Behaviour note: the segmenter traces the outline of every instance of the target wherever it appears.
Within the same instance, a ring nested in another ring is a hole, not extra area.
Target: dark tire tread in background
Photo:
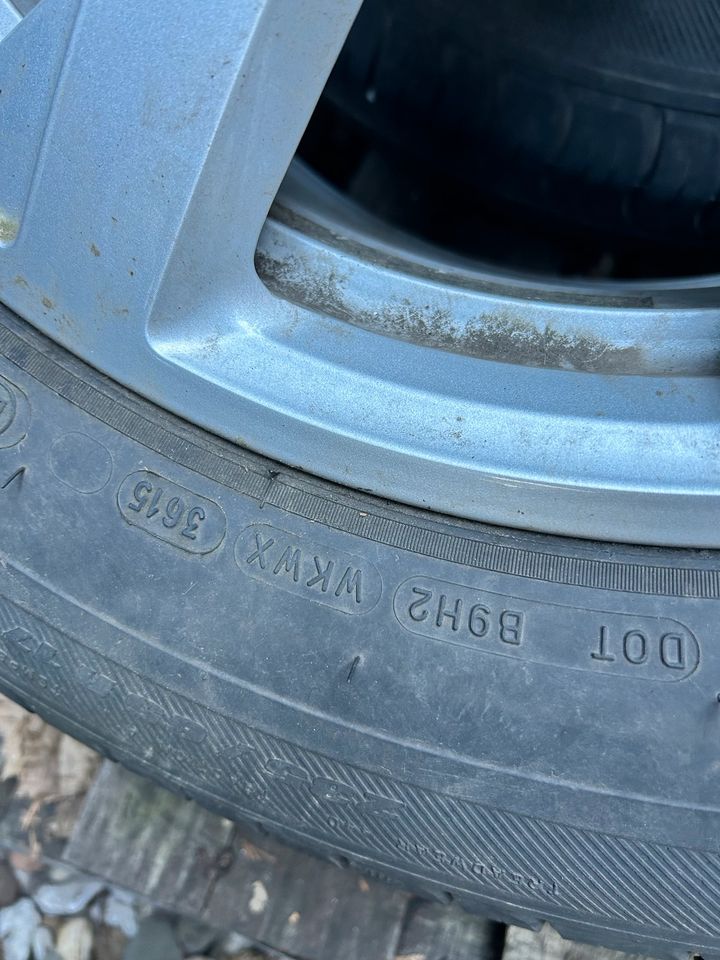
[[[374,166],[367,178],[377,192],[381,169],[388,164],[398,173],[383,202],[405,207],[388,211],[414,230],[435,193],[435,206],[426,225],[439,241],[458,241],[451,207],[485,203],[506,217],[514,207],[546,231],[562,225],[612,237],[643,238],[657,244],[688,244],[698,254],[720,232],[720,166],[716,161],[720,147],[720,2],[716,0],[639,0],[630,4],[609,0],[581,4],[570,0],[510,0],[504,3],[428,0],[420,6],[410,0],[366,0],[329,82],[315,125],[345,124],[347,135],[361,129],[373,146]],[[308,153],[317,160],[322,149],[312,150],[312,126]],[[414,183],[422,197],[411,196]]]

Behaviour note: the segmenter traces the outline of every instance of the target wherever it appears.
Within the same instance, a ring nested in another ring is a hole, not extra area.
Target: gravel
[[[133,904],[111,892],[104,903],[102,918],[105,924],[118,929],[129,939],[136,937],[138,930],[138,921],[137,912]]]
[[[38,926],[35,931],[32,943],[32,955],[35,960],[53,960],[57,955],[54,949],[55,945],[55,939],[52,931],[47,926]]]
[[[93,945],[93,928],[89,920],[85,917],[73,917],[63,923],[58,932],[56,947],[57,954],[64,960],[91,960]]]
[[[155,909],[151,903],[131,893],[59,864],[46,864],[25,854],[15,853],[5,856],[0,852],[0,956],[5,960],[237,960],[268,960],[267,955],[257,950],[253,941],[243,935],[213,928],[196,918],[180,917]]]
[[[12,904],[0,910],[0,936],[3,947],[3,953],[5,960],[29,960],[31,953],[34,936],[41,919],[33,901],[29,898],[24,897],[17,900]]]
[[[101,882],[93,879],[64,880],[58,884],[44,883],[36,889],[32,896],[40,912],[49,916],[70,916],[81,913],[99,893],[103,890],[105,885]]]

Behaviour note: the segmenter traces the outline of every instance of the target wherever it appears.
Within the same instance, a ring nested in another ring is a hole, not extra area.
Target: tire
[[[561,223],[614,236],[700,246],[717,237],[720,172],[715,161],[720,145],[720,4],[715,0],[636,0],[632,3],[517,0],[505,3],[431,0],[423,4],[422,17],[412,0],[367,0],[328,84],[324,101],[339,123],[366,131],[376,150],[396,159],[395,193],[402,196],[403,186],[420,176],[423,203],[429,189],[439,195],[433,215],[442,219],[442,201],[465,208],[475,201],[497,206],[507,216],[512,203],[547,228]],[[406,218],[412,218],[417,197],[408,196]]]
[[[505,920],[532,926],[546,919],[566,936],[667,957],[720,955],[720,813],[718,798],[718,557],[708,552],[664,550],[570,541],[465,523],[384,502],[301,475],[206,434],[133,396],[71,357],[2,308],[0,312],[0,500],[3,504],[0,609],[0,688],[10,696],[104,754],[232,818],[262,825],[286,840],[370,874]]]

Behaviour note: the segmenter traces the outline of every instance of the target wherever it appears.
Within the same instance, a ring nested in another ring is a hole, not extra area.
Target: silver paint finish
[[[264,219],[361,0],[154,1],[44,0],[0,43],[0,298],[41,330],[128,387],[222,436],[310,472],[413,504],[476,519],[563,534],[661,544],[720,546],[720,392],[716,372],[718,317],[712,289],[604,292],[600,295],[484,276],[460,264],[442,264],[431,251],[406,248],[401,237],[377,235],[365,217],[348,213],[299,173],[290,177],[278,204],[304,215],[304,228],[271,218],[259,242],[258,262],[273,290],[258,277],[253,261]]]

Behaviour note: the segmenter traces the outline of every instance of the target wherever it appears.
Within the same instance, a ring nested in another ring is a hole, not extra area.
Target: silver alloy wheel
[[[264,229],[265,216],[361,0],[246,0],[242,3],[166,0],[118,5],[111,0],[44,0],[17,26],[7,0],[2,0],[0,65],[0,298],[34,325],[118,381],[205,428],[303,470],[407,503],[492,523],[583,537],[680,546],[720,547],[720,466],[717,278],[655,285],[558,285],[482,271],[377,225],[296,165],[289,174]]]

